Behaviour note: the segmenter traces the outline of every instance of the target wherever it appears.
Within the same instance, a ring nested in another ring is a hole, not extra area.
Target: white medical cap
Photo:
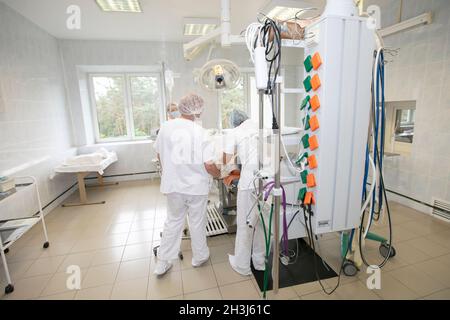
[[[192,93],[187,95],[181,99],[178,105],[178,108],[181,114],[186,115],[198,115],[202,113],[204,108],[204,101],[199,95]]]
[[[231,127],[235,128],[239,126],[245,121],[249,119],[248,115],[244,112],[238,109],[235,109],[231,111],[229,115],[229,123]]]

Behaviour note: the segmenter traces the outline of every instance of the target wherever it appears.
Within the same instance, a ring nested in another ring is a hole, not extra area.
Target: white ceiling
[[[94,0],[0,0],[54,36],[61,39],[120,40],[183,41],[187,39],[183,35],[183,17],[210,17],[220,19],[220,0],[140,0],[144,13],[108,13],[101,11]],[[231,0],[232,33],[238,34],[251,22],[255,20],[257,12],[267,4],[270,0]],[[66,26],[66,21],[69,16],[66,11],[70,5],[78,5],[81,9],[81,30],[69,30]]]

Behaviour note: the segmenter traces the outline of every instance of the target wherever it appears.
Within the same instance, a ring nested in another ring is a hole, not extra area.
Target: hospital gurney
[[[66,160],[66,163],[54,169],[55,173],[75,173],[77,176],[77,180],[80,197],[80,202],[78,203],[63,204],[63,207],[81,206],[86,205],[105,204],[105,201],[93,202],[88,202],[87,198],[86,187],[101,187],[109,185],[116,185],[119,183],[104,183],[103,178],[104,170],[114,163],[118,160],[116,152],[107,152],[106,150],[102,150],[104,157],[97,159],[99,160],[96,164],[93,160],[90,164],[89,161],[78,161],[81,163],[77,165],[77,159],[73,158],[73,161]],[[90,173],[97,173],[98,184],[86,186],[84,180]]]

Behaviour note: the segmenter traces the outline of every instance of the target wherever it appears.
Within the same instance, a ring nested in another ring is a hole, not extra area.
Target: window
[[[224,90],[219,92],[220,107],[221,111],[221,123],[222,129],[226,129],[230,128],[229,121],[228,122],[230,112],[234,109],[238,109],[248,113],[247,102],[247,97],[246,90],[248,79],[247,81],[247,77],[244,73],[241,77],[240,81],[236,88],[228,90]]]
[[[414,134],[414,123],[415,109],[397,109],[396,112],[395,127],[395,131],[394,133],[396,142],[412,143]]]
[[[144,139],[150,137],[155,129],[159,127],[160,123],[160,117],[162,106],[160,79],[158,74],[101,74],[90,76],[93,110],[97,141],[114,141],[123,140]]]
[[[239,84],[236,88],[229,90],[224,90],[219,92],[220,118],[220,124],[222,129],[229,129],[229,113],[234,109],[239,109],[247,113],[254,121],[259,122],[259,95],[256,86],[255,78],[253,74],[249,72],[241,72],[241,80]],[[266,128],[271,128],[272,124],[272,115],[271,102],[268,96],[264,95],[264,124]],[[282,109],[282,120],[284,117],[284,109]],[[281,98],[283,104],[284,99],[283,94]]]
[[[386,152],[396,154],[408,155],[411,151],[411,146],[413,142],[414,134],[414,128],[416,104],[416,101],[402,101],[398,102],[386,102],[386,134],[385,138]]]

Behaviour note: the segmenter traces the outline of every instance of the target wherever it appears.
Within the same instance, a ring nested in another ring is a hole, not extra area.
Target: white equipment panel
[[[374,31],[369,29],[365,18],[353,17],[327,16],[307,28],[306,33],[309,37],[304,58],[319,53],[322,63],[316,70],[305,71],[305,78],[318,76],[321,84],[316,90],[312,89],[305,94],[313,98],[316,94],[320,102],[320,108],[308,112],[311,118],[315,115],[319,125],[316,130],[309,129],[306,133],[311,138],[316,135],[318,147],[313,150],[305,149],[310,156],[315,155],[318,167],[307,171],[315,176],[315,186],[306,188],[308,192],[312,192],[315,203],[311,206],[314,213],[312,221],[314,234],[347,230],[357,227],[360,222],[361,201],[365,153],[368,132],[371,101],[371,77],[375,44]]]

